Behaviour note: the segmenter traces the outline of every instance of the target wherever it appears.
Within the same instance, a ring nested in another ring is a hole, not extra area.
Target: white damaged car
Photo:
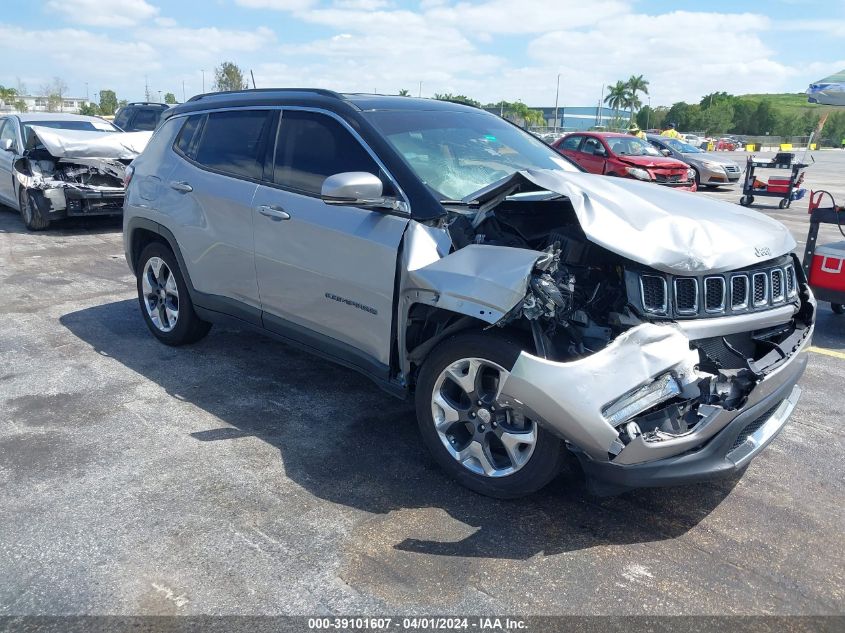
[[[19,211],[29,230],[46,229],[51,221],[72,216],[118,215],[122,214],[125,168],[143,150],[153,133],[149,132],[124,133],[109,122],[97,117],[57,113],[24,113],[0,117],[0,202]]]
[[[337,94],[323,90],[263,90],[199,96],[168,111],[145,152],[131,166],[123,221],[126,259],[136,275],[140,311],[151,332],[166,345],[199,341],[215,321],[235,321],[365,373],[393,395],[414,398],[422,440],[445,470],[467,487],[490,496],[513,497],[533,492],[553,480],[567,451],[578,457],[594,493],[611,494],[633,488],[693,482],[740,472],[783,427],[798,400],[814,324],[815,302],[793,253],[796,243],[785,226],[759,213],[733,205],[634,181],[586,174],[530,134],[487,112],[458,104],[408,98]],[[373,442],[373,451],[389,450],[390,437]]]

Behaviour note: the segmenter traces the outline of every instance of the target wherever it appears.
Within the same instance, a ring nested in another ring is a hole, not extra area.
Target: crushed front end
[[[815,302],[798,263],[791,254],[757,265],[728,273],[676,276],[634,266],[621,272],[628,298],[625,318],[643,320],[591,354],[562,362],[522,352],[501,391],[562,437],[581,462],[593,493],[612,494],[637,487],[675,485],[729,475],[743,469],[782,429],[802,393],[797,383],[805,368],[814,325]],[[526,299],[530,309],[538,302],[537,296]]]

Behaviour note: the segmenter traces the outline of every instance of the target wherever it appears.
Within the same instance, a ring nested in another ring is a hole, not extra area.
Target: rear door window
[[[196,143],[191,143],[194,139],[201,120],[204,115],[194,115],[186,118],[174,144],[176,149],[181,153],[192,158]]]
[[[12,119],[8,118],[9,119],[0,119],[0,142],[11,139],[13,148],[17,149],[18,144],[16,131],[14,123]]]
[[[352,134],[338,121],[328,116],[314,112],[287,110],[283,112],[275,154],[274,183],[311,195],[319,195],[324,181],[327,177],[339,173],[356,171],[370,173],[380,177],[380,170],[376,162]]]
[[[207,117],[196,152],[195,161],[206,167],[234,176],[260,180],[263,172],[264,159],[268,140],[271,136],[270,129],[273,118],[271,110],[239,110],[211,113]]]
[[[562,140],[558,147],[563,150],[576,151],[582,140],[584,136],[577,135],[573,136],[570,136]]]

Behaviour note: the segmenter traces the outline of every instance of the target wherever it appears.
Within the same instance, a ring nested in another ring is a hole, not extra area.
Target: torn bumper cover
[[[588,357],[572,362],[554,362],[522,352],[502,387],[503,399],[515,401],[552,431],[564,438],[583,466],[591,490],[598,494],[613,494],[638,487],[675,485],[710,479],[740,471],[782,429],[802,392],[796,384],[805,370],[813,326],[797,327],[792,335],[780,345],[776,362],[770,361],[736,407],[702,403],[695,408],[696,423],[683,432],[671,433],[660,431],[625,436],[624,427],[658,402],[698,398],[710,376],[698,370],[699,353],[689,345],[691,341],[676,325],[659,325],[646,323],[625,332],[604,349]]]

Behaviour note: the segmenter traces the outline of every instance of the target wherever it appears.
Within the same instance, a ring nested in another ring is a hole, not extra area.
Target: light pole
[[[422,82],[421,80],[419,83],[418,99],[419,98],[421,98]]]
[[[186,81],[182,80],[183,96],[183,104],[186,100],[185,83],[185,82]]]
[[[558,129],[558,121],[559,123],[558,114],[559,89],[559,85],[561,74],[562,73],[558,73],[557,76],[556,90],[555,109],[555,135],[557,135]]]
[[[650,127],[650,116],[651,110],[650,99],[650,95],[648,98],[648,106],[647,119],[646,132]]]
[[[204,76],[205,70],[203,69],[201,69],[202,77],[202,93],[205,93],[205,80]]]
[[[162,91],[160,90],[158,90],[158,98],[159,96],[158,102],[161,103],[162,103]]]

